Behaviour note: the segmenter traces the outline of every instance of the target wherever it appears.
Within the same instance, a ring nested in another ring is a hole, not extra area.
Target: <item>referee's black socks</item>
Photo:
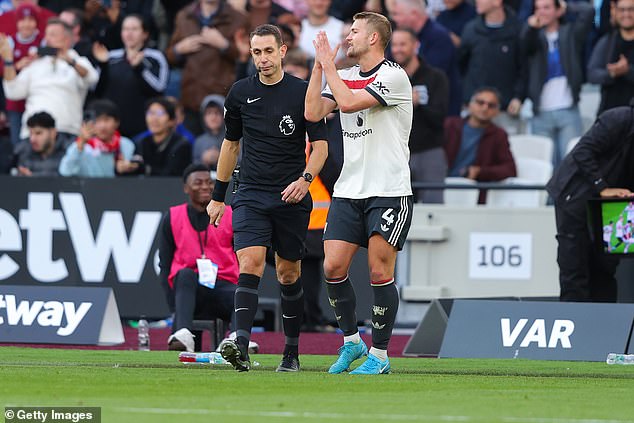
[[[250,339],[252,326],[258,307],[258,288],[260,277],[252,274],[240,273],[238,280],[238,286],[235,292],[235,303],[236,341],[243,352],[248,351],[248,346]]]
[[[285,353],[292,352],[297,356],[300,330],[303,321],[304,307],[304,295],[300,278],[294,284],[280,284],[281,296],[281,303],[283,322],[283,327],[285,335]]]

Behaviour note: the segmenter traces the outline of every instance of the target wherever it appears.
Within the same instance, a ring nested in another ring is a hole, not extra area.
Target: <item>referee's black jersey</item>
[[[226,140],[238,141],[242,138],[242,157],[240,171],[240,183],[258,185],[266,189],[282,189],[302,175],[306,161],[305,150],[307,132],[310,141],[327,140],[327,130],[324,120],[315,123],[304,120],[304,102],[308,85],[305,81],[285,73],[281,81],[274,85],[265,85],[259,79],[258,74],[237,81],[228,93],[225,103]]]

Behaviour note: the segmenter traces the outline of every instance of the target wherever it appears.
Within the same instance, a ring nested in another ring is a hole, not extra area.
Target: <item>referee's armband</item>
[[[221,180],[216,180],[215,182],[214,189],[211,196],[213,201],[223,202],[225,201],[226,193],[228,189],[229,185],[229,182],[219,181]]]

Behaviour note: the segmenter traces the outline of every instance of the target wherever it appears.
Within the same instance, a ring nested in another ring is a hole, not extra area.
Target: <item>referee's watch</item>
[[[304,180],[310,183],[313,181],[313,175],[311,173],[305,172],[302,176]]]

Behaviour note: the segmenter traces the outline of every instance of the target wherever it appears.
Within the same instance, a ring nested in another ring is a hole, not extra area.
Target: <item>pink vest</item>
[[[187,214],[187,204],[182,204],[170,208],[170,222],[175,244],[175,250],[168,280],[171,288],[176,273],[183,268],[190,268],[197,271],[196,259],[201,258],[201,239],[204,246],[205,256],[218,266],[217,280],[223,280],[237,285],[239,272],[238,261],[233,249],[232,209],[227,206],[220,224],[217,228],[212,225],[208,225],[205,245],[205,232],[198,232],[192,227]]]

